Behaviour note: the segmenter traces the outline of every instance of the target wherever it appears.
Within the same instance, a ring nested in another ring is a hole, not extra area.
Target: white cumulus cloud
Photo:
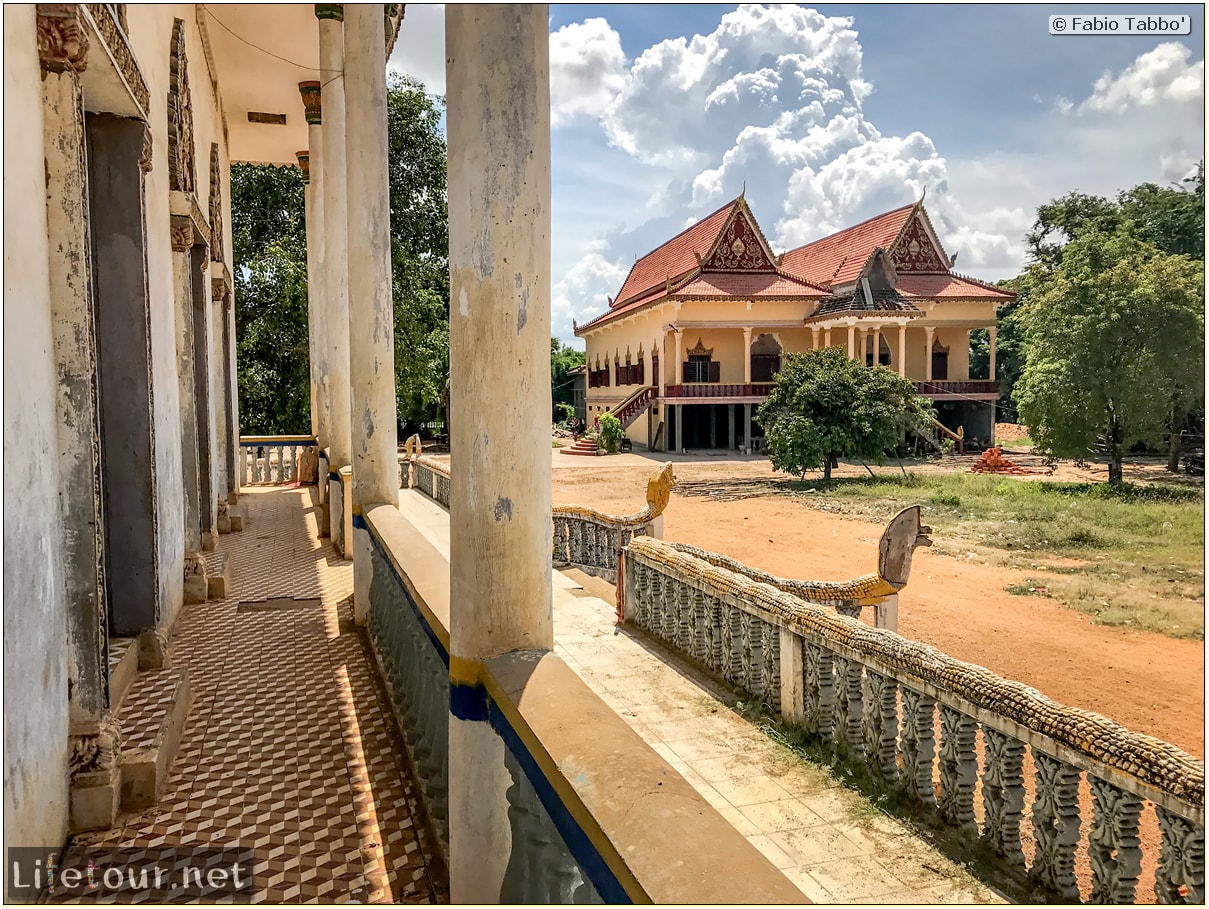
[[[565,26],[551,34],[549,46],[552,126],[558,126],[579,115],[599,116],[621,89],[626,61],[617,32],[603,18],[594,18]]]
[[[1192,63],[1190,48],[1178,42],[1166,42],[1141,55],[1120,74],[1106,73],[1097,80],[1093,87],[1093,92],[1083,104],[1081,109],[1122,113],[1135,106],[1152,106],[1165,102],[1189,103],[1203,106],[1205,72],[1203,59]]]

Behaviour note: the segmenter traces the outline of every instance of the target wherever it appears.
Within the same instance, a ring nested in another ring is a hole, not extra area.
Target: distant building
[[[920,200],[780,255],[774,254],[742,195],[638,260],[606,313],[574,330],[587,341],[587,416],[614,409],[629,423],[628,434],[638,444],[663,451],[701,448],[758,448],[762,429],[752,421],[752,408],[764,400],[785,353],[837,346],[870,364],[883,364],[916,381],[918,392],[934,400],[941,423],[970,437],[992,439],[997,386],[994,380],[996,308],[1014,294],[954,272]],[[990,376],[976,379],[969,374],[969,332],[977,328],[990,330]]]
[[[586,366],[578,366],[566,371],[567,380],[573,381],[573,400],[574,414],[580,421],[586,425],[587,409],[586,401],[587,393],[587,371]]]

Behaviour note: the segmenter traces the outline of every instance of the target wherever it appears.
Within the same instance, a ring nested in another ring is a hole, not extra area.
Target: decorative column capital
[[[309,184],[310,180],[309,167],[309,151],[296,151],[296,155],[302,175],[303,184]]]
[[[36,34],[41,67],[44,73],[83,72],[86,68],[86,57],[89,44],[86,32],[81,23],[81,10],[79,4],[37,4]]]
[[[298,84],[299,89],[304,107],[306,122],[310,125],[322,125],[321,85],[320,81],[305,81]]]
[[[343,22],[343,4],[315,4],[315,14],[318,19],[328,19]]]
[[[173,251],[184,252],[191,250],[194,245],[195,237],[193,222],[189,216],[183,215],[172,215],[171,220],[171,246]]]
[[[144,129],[143,149],[139,159],[138,166],[143,174],[149,173],[153,168],[153,134],[150,126],[148,124]]]

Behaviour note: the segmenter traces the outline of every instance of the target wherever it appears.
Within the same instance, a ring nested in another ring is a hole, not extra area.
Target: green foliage
[[[296,168],[238,164],[231,169],[235,285],[241,433],[309,433],[309,357],[304,196],[300,172]],[[448,369],[448,241],[445,140],[440,126],[444,99],[427,95],[415,79],[392,77],[388,89],[388,169],[391,211],[390,224],[396,390],[399,419],[411,427],[432,419],[447,401]]]
[[[765,430],[766,446],[774,468],[802,476],[806,470],[822,468],[828,480],[834,459],[852,457],[883,464],[886,452],[900,446],[907,434],[928,424],[935,416],[929,401],[916,396],[913,382],[884,367],[867,367],[834,348],[786,355],[771,392],[757,412],[756,419]]]
[[[302,178],[298,169],[242,164],[231,167],[231,199],[234,263],[233,273],[237,348],[240,432],[244,434],[301,434],[310,432],[309,362],[305,222]]]
[[[1121,483],[1121,458],[1135,442],[1158,442],[1171,419],[1173,402],[1187,402],[1204,388],[1204,264],[1183,255],[1167,254],[1125,233],[1091,232],[1065,245],[1056,267],[1040,262],[1029,271],[1030,293],[1017,317],[1024,332],[1027,362],[1015,391],[1023,423],[1027,423],[1037,451],[1062,457],[1084,457],[1091,450],[1105,451],[1110,461],[1110,482]]]
[[[561,425],[568,424],[575,414],[573,405],[561,402],[555,402],[554,407],[556,415],[556,422]]]
[[[619,450],[621,441],[624,436],[624,431],[618,418],[611,413],[606,412],[599,416],[599,445],[611,454]]]
[[[586,361],[586,352],[577,350],[560,342],[557,338],[551,337],[551,373],[552,395],[555,419],[560,412],[560,405],[571,405],[573,416],[574,394],[574,381],[566,375],[568,370],[584,365]]]

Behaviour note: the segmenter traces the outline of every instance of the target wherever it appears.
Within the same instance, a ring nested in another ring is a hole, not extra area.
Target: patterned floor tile
[[[231,846],[254,850],[255,903],[448,902],[448,889],[434,860],[386,695],[362,630],[354,625],[351,605],[352,563],[337,558],[329,541],[318,538],[313,488],[246,489],[241,502],[247,516],[246,530],[221,540],[231,566],[233,597],[184,607],[173,631],[173,664],[187,671],[193,704],[161,802],[112,830],[80,839],[72,850],[99,847],[165,848]],[[154,723],[158,688],[168,685],[167,674],[142,673],[136,685],[148,689],[123,718],[128,743],[140,743]],[[137,894],[118,900],[140,902]]]

